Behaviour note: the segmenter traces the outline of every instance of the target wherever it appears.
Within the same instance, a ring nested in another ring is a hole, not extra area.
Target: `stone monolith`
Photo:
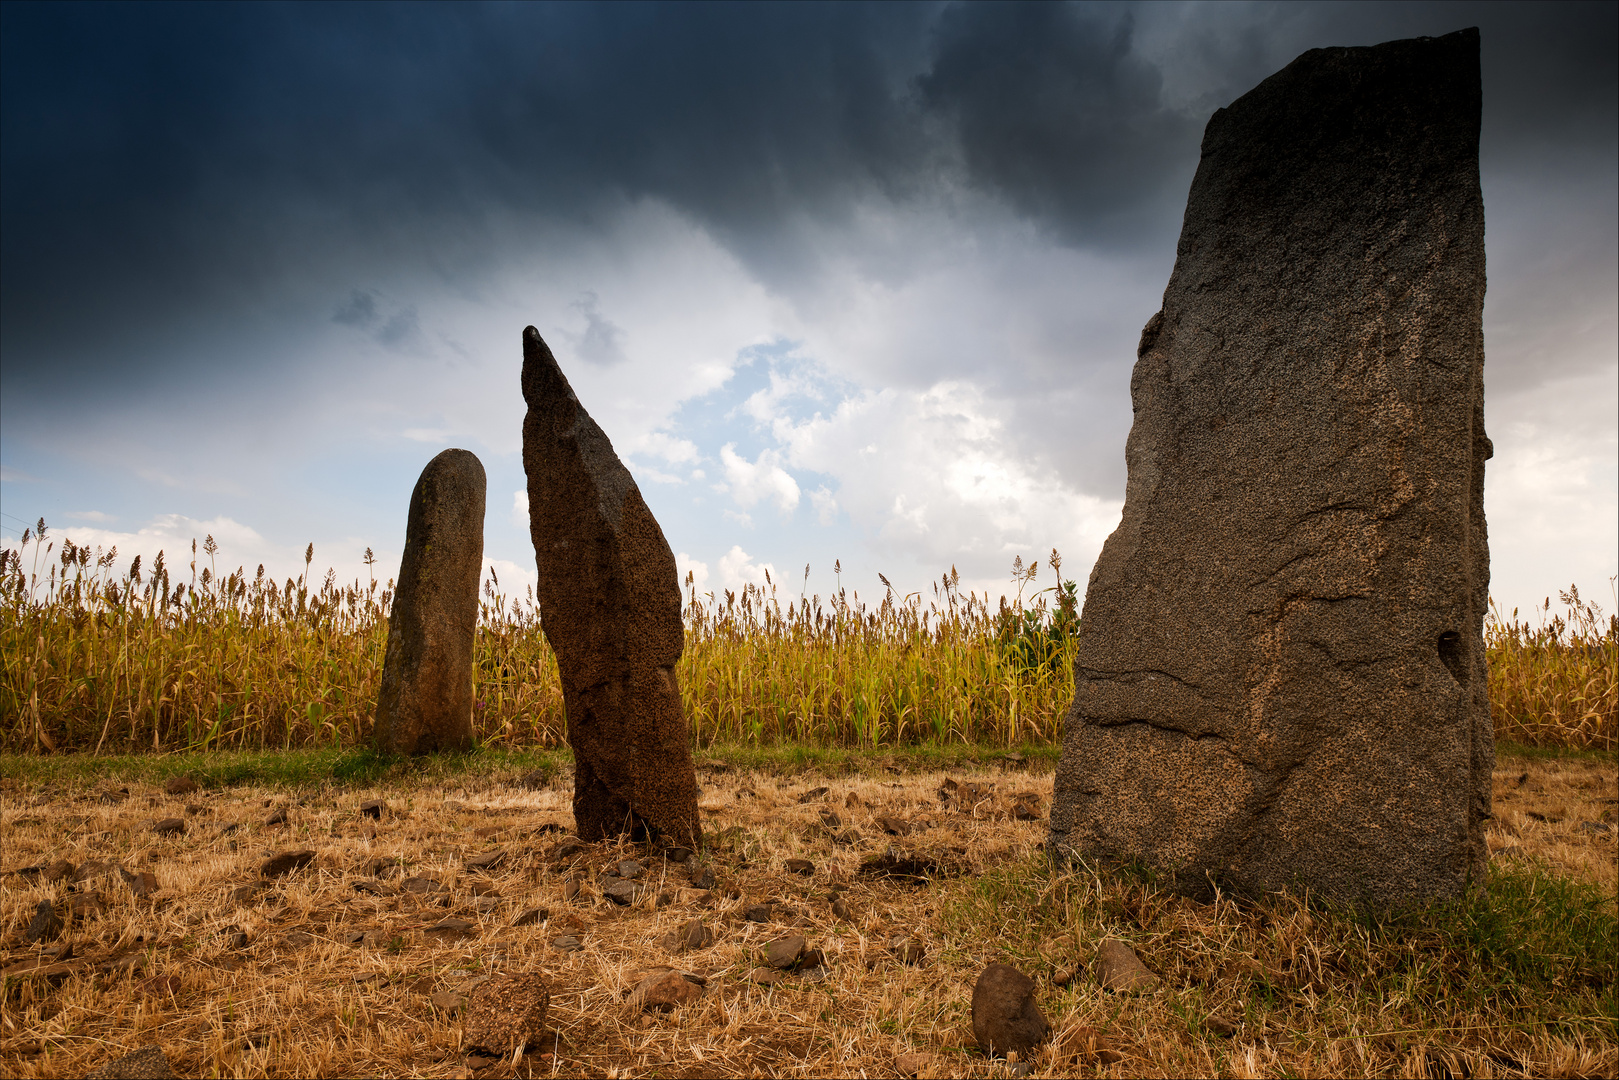
[[[1209,120],[1162,309],[1144,327],[1131,386],[1134,407],[1125,508],[1089,579],[1051,819],[1052,850],[1140,862],[1169,874],[1185,891],[1305,889],[1340,902],[1381,906],[1456,894],[1482,873],[1493,754],[1482,632],[1489,569],[1481,486],[1491,447],[1483,428],[1484,221],[1478,166],[1481,99],[1478,32],[1470,29],[1443,37],[1309,51]]]
[[[537,591],[543,630],[558,660],[575,769],[574,808],[578,836],[588,841],[623,834],[660,836],[673,844],[696,848],[699,837],[696,779],[674,667],[684,648],[680,590],[674,557],[659,526],[604,433],[583,408],[539,332],[532,325],[523,332],[522,389],[528,408],[523,427],[523,458],[528,484],[530,522],[538,569]]]
[[[384,753],[417,754],[471,749],[473,741],[473,645],[478,617],[487,475],[477,457],[467,450],[447,449],[426,465],[411,495],[404,553],[395,589],[375,718],[374,742]]]

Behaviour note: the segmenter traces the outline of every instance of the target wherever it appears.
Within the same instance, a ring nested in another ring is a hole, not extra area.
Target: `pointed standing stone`
[[[1489,575],[1481,485],[1491,447],[1483,428],[1484,217],[1477,162],[1481,99],[1477,30],[1445,36],[1309,52],[1210,119],[1163,308],[1148,321],[1137,352],[1125,511],[1090,577],[1051,820],[1052,849],[1147,862],[1197,892],[1212,880],[1249,893],[1300,886],[1342,902],[1384,904],[1455,894],[1483,875],[1493,749],[1482,635]]]
[[[695,772],[674,668],[684,646],[680,593],[674,557],[657,523],[602,430],[582,407],[537,329],[524,329],[522,387],[527,406],[523,443],[543,631],[558,659],[575,768],[574,809],[578,835],[588,841],[651,828],[674,844],[696,848],[699,837]]]
[[[473,653],[482,569],[486,474],[477,457],[467,450],[449,449],[436,456],[423,471],[411,495],[406,542],[389,621],[389,633],[375,717],[374,743],[382,753],[413,754],[469,750],[473,742]]]

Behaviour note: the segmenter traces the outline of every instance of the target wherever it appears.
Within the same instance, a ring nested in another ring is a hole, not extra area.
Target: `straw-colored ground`
[[[132,1050],[156,1043],[181,1076],[646,1076],[1003,1075],[1032,1066],[1035,1075],[1614,1075],[1619,1053],[1605,1027],[1504,1023],[1489,1003],[1423,1012],[1353,956],[1354,923],[1323,927],[1299,904],[1195,904],[1119,878],[1048,871],[1038,857],[1052,780],[1000,762],[947,777],[994,787],[988,795],[940,804],[941,772],[838,778],[701,770],[705,822],[716,845],[684,866],[633,848],[598,845],[558,859],[570,818],[568,790],[491,780],[443,786],[286,790],[237,787],[173,797],[154,787],[44,792],[10,779],[0,794],[0,929],[7,973],[0,1019],[0,1075],[81,1076]],[[1490,847],[1497,863],[1534,861],[1615,894],[1616,771],[1612,761],[1502,761]],[[516,1065],[464,1057],[455,995],[489,972],[539,970],[551,983],[551,1034]],[[1056,1035],[1032,1062],[990,1062],[971,1048],[970,984],[988,961],[1005,958],[1033,976]],[[1154,993],[1124,998],[1099,990],[1085,969],[1103,931],[1123,936],[1165,981]],[[706,978],[703,997],[669,1014],[644,1014],[623,999],[642,974],[666,965]],[[63,937],[73,955],[55,964],[23,936],[39,901],[96,896],[106,911],[70,919]],[[827,957],[823,968],[764,987],[749,980],[771,939],[798,932]],[[862,874],[862,860],[892,848],[932,858],[953,875],[919,886]],[[630,856],[644,861],[652,887],[635,907],[620,907],[599,895],[598,872]],[[156,877],[156,894],[139,899],[118,870],[71,885],[22,868],[108,861]],[[238,900],[269,853],[312,848],[316,863]],[[719,936],[712,946],[674,955],[659,937],[697,917]],[[471,938],[439,941],[425,930],[449,916],[472,923]],[[463,861],[497,848],[507,854],[489,873],[469,872]],[[718,877],[713,890],[691,889],[690,874],[699,861]],[[149,824],[176,816],[187,824],[183,835],[157,836]],[[375,822],[358,810],[366,799],[384,798],[391,811]],[[1032,932],[1054,910],[1066,920],[1069,933]],[[1017,795],[1037,794],[1035,820],[1019,820]],[[445,888],[421,895],[399,887],[419,875]],[[747,907],[771,903],[770,922],[747,921]],[[377,858],[404,865],[393,877],[373,874]],[[908,940],[924,949],[914,965],[897,954]],[[788,872],[791,858],[809,859],[813,875]],[[546,913],[530,926],[512,923],[532,907]],[[570,878],[584,884],[572,902],[563,898]]]

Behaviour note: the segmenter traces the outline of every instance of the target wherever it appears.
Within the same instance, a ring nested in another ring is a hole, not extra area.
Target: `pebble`
[[[815,872],[814,864],[810,860],[799,858],[786,859],[785,867],[788,872],[804,876],[812,876]]]
[[[639,1004],[646,1010],[670,1011],[679,1006],[696,1000],[702,996],[704,989],[679,972],[667,971],[650,975],[642,979],[631,993],[631,1004]]]
[[[183,835],[187,828],[185,821],[181,818],[171,817],[155,821],[149,826],[150,831],[159,835]]]
[[[1049,1035],[1049,1024],[1034,1000],[1035,984],[1025,975],[1009,965],[996,963],[986,967],[974,986],[972,997],[972,1024],[976,1042],[986,1055],[993,1057],[1006,1055],[1010,1050],[1025,1056]]]
[[[439,941],[459,940],[475,936],[477,932],[476,925],[463,919],[447,918],[423,930],[424,935]]]
[[[176,1075],[159,1046],[151,1045],[107,1063],[96,1073],[91,1074],[90,1080],[175,1080]]]
[[[807,944],[806,939],[800,935],[789,935],[771,942],[766,948],[766,957],[769,967],[778,970],[791,969],[799,963],[805,952]]]
[[[1159,983],[1158,977],[1148,970],[1129,946],[1117,939],[1108,939],[1098,947],[1094,968],[1097,981],[1104,989],[1116,992],[1145,992],[1156,988]]]
[[[463,1009],[463,1047],[469,1050],[491,1052],[498,1058],[510,1057],[519,1048],[529,1044],[538,1046],[548,1009],[549,992],[543,977],[536,973],[505,973],[491,977],[473,990]]]
[[[180,775],[171,778],[164,784],[164,790],[169,796],[180,797],[191,794],[199,790],[199,785],[190,775]]]
[[[261,876],[267,879],[286,875],[298,869],[311,865],[315,858],[315,852],[307,849],[275,853],[262,863],[260,869]]]
[[[63,928],[63,921],[50,900],[40,900],[26,932],[26,939],[31,942],[40,942],[57,939]]]

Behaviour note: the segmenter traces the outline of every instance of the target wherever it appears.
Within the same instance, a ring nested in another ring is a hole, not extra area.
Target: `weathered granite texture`
[[[699,837],[696,779],[674,667],[685,645],[675,559],[660,528],[604,433],[580,404],[547,345],[533,326],[524,329],[522,387],[528,410],[523,427],[523,459],[528,481],[531,532],[538,565],[537,593],[544,633],[558,659],[575,768],[574,810],[578,835],[588,841],[625,833],[658,835],[673,844],[696,848]]]
[[[467,750],[472,746],[473,650],[481,582],[486,475],[477,457],[467,450],[449,449],[438,455],[425,467],[411,495],[405,548],[390,615],[388,640],[375,715],[374,743],[384,753],[414,754]]]
[[[1477,164],[1481,106],[1478,32],[1470,29],[1439,38],[1310,51],[1210,119],[1163,308],[1148,321],[1137,350],[1125,509],[1089,580],[1051,821],[1053,850],[1141,861],[1174,874],[1182,890],[1305,888],[1342,902],[1385,905],[1457,893],[1483,872],[1493,750],[1482,637],[1489,569],[1481,486],[1491,447],[1483,428],[1484,219]]]

